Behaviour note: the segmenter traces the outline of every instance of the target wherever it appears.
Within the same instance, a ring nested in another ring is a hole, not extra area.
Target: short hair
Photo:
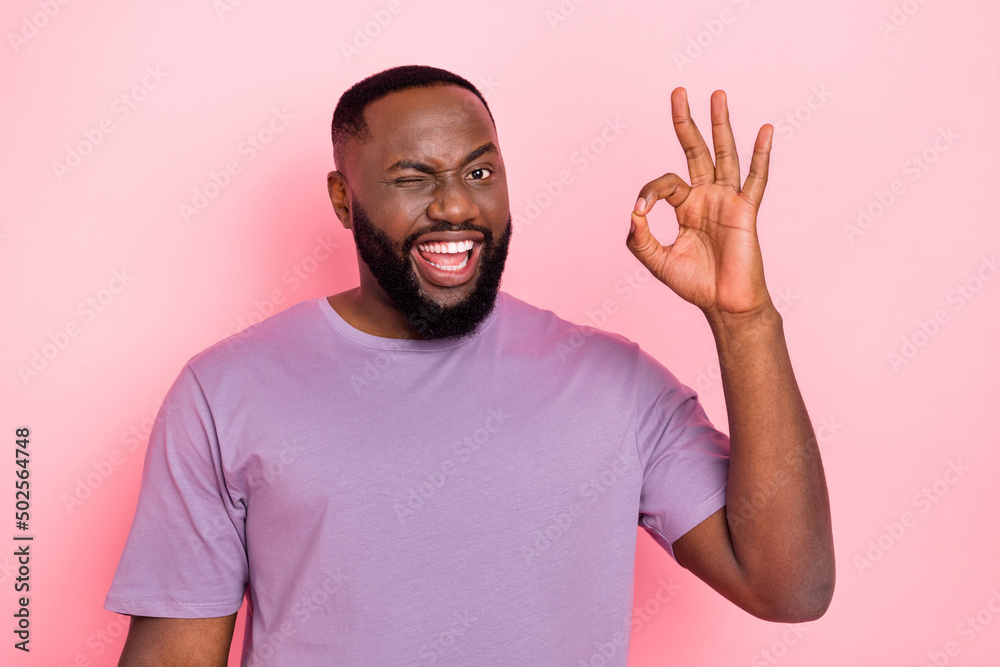
[[[331,131],[335,164],[339,170],[344,166],[346,145],[353,140],[366,141],[372,137],[364,118],[364,110],[371,103],[393,92],[410,88],[449,84],[460,86],[474,93],[484,105],[495,128],[495,122],[486,100],[477,88],[465,78],[443,69],[420,65],[403,65],[384,70],[357,82],[342,94],[335,108],[332,120]]]

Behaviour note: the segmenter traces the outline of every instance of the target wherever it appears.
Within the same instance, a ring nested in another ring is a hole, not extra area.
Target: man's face
[[[395,92],[368,105],[365,115],[372,139],[354,146],[343,174],[350,179],[350,224],[359,251],[362,292],[397,309],[424,339],[468,335],[493,309],[505,262],[512,228],[505,173],[496,135],[485,107],[472,92],[450,84]]]

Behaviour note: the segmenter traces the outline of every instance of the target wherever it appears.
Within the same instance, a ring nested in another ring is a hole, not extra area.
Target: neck
[[[373,294],[363,286],[357,287],[328,297],[328,301],[333,309],[351,326],[365,333],[380,337],[402,339],[422,339],[421,335],[412,327],[403,315],[380,289],[377,289],[378,295]]]

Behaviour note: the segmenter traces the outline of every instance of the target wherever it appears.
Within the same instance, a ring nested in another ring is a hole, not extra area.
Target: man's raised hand
[[[754,314],[772,305],[764,280],[763,267],[756,229],[756,218],[766,184],[773,126],[765,124],[758,132],[747,178],[741,188],[738,156],[729,118],[725,91],[717,90],[711,95],[711,115],[715,162],[691,116],[685,88],[675,88],[671,96],[673,126],[689,163],[690,185],[675,173],[668,173],[642,186],[632,217],[633,229],[625,242],[633,254],[659,279],[684,299],[698,306],[709,316]],[[646,216],[658,199],[665,199],[675,210],[679,227],[676,239],[672,245],[662,246],[651,233]]]

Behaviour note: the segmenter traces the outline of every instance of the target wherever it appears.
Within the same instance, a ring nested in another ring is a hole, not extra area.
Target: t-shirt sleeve
[[[639,456],[643,466],[643,473],[638,522],[674,558],[672,543],[725,505],[729,463],[730,443],[729,436],[715,428],[708,418],[693,389],[684,385],[668,370],[646,352],[639,350],[637,377],[636,433]]]
[[[198,618],[225,616],[238,612],[246,589],[248,568],[245,541],[245,503],[241,492],[226,481],[220,448],[210,407],[192,368],[186,365],[168,392],[154,422],[146,452],[136,513],[103,608],[123,614],[159,617]]]

